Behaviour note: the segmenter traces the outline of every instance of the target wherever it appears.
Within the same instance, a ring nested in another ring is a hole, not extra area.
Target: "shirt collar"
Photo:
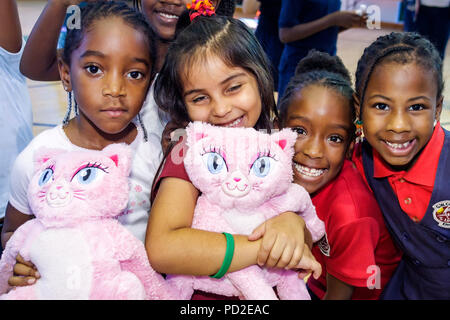
[[[444,140],[444,132],[438,121],[435,127],[431,138],[419,156],[415,164],[407,171],[394,171],[384,162],[379,154],[376,150],[373,150],[374,168],[374,178],[382,178],[392,176],[400,176],[412,183],[432,187],[434,184],[435,175],[438,165],[440,154]],[[430,174],[432,171],[434,174]]]

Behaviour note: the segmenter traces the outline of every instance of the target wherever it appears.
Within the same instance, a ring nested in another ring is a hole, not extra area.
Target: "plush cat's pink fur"
[[[28,189],[29,204],[36,218],[28,221],[15,231],[7,244],[0,263],[0,291],[2,299],[174,299],[175,297],[163,278],[152,269],[149,263],[143,243],[136,238],[115,219],[127,207],[129,187],[128,178],[131,167],[131,148],[124,144],[113,144],[100,151],[76,151],[70,152],[52,149],[41,149],[36,152],[35,159],[36,170]],[[9,289],[7,280],[11,276],[17,253],[35,264],[41,276],[34,285],[15,288],[6,293]]]
[[[303,216],[315,242],[325,234],[324,224],[317,216],[309,195],[304,188],[292,182],[292,167],[293,147],[298,136],[288,128],[270,135],[251,128],[222,128],[199,122],[194,122],[187,127],[187,142],[188,148],[184,162],[186,170],[192,182],[201,192],[196,205],[193,220],[193,228],[219,232],[248,235],[265,220],[287,211],[297,212]],[[236,272],[227,273],[225,277],[219,280],[208,277],[178,276],[169,276],[169,283],[176,287],[182,299],[190,299],[194,289],[229,296],[239,296],[245,299],[278,299],[272,287],[276,286],[279,299],[310,299],[304,281],[298,278],[297,273],[289,270],[269,269],[252,266]]]

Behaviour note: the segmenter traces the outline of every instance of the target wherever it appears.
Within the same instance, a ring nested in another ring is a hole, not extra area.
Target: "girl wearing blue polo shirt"
[[[356,73],[355,95],[358,115],[362,123],[365,140],[355,150],[354,159],[360,171],[365,177],[379,204],[388,228],[394,240],[403,253],[402,260],[383,293],[383,299],[450,299],[450,132],[440,127],[439,120],[443,102],[443,88],[442,61],[436,48],[426,39],[415,33],[392,33],[380,37],[367,48],[359,61]]]
[[[289,81],[294,74],[296,66],[301,59],[305,57],[312,48],[335,56],[336,50],[337,36],[338,32],[350,28],[360,26],[365,22],[366,16],[360,16],[353,12],[347,11],[340,11],[341,0],[282,0],[282,6],[279,21],[279,35],[281,42],[285,44],[280,63],[279,68],[278,93],[281,98]]]

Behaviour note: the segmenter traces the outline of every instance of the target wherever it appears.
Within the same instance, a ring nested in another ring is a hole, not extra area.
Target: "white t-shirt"
[[[154,89],[155,81],[158,75],[156,75],[151,85],[141,111],[140,114],[145,127],[147,131],[156,134],[161,140],[162,133],[165,126],[170,118],[168,114],[158,108],[154,99]]]
[[[143,137],[143,133],[139,125],[135,122],[138,129],[138,133],[135,139],[130,145],[134,152],[131,172],[130,177],[130,190],[127,214],[120,216],[119,221],[132,233],[140,240],[144,242],[150,206],[150,194],[152,182],[160,163],[162,159],[162,154],[160,140],[156,134],[149,132],[147,143]],[[10,184],[11,191],[9,200],[12,206],[24,214],[32,214],[27,198],[27,188],[33,174],[34,169],[33,160],[35,150],[43,146],[50,148],[56,148],[68,150],[82,150],[84,149],[71,143],[63,130],[62,125],[58,125],[57,127],[44,131],[34,138],[28,146],[19,155],[15,161],[11,175]]]
[[[27,145],[33,139],[32,124],[32,107],[25,77],[19,71],[20,60],[25,46],[25,41],[22,41],[22,46],[19,52],[15,53],[11,53],[0,47],[0,151],[0,217],[4,216],[9,194],[9,180],[11,169],[17,156]]]

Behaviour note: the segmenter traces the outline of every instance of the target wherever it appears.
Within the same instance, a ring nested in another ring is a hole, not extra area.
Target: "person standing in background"
[[[274,80],[274,87],[276,91],[278,87],[278,67],[282,53],[285,45],[279,40],[278,22],[281,9],[281,0],[243,0],[242,6],[244,13],[256,13],[259,7],[260,14],[258,20],[258,25],[255,32],[255,35],[266,53],[268,55],[273,67],[272,73]]]
[[[17,7],[15,0],[2,0],[0,3],[0,115],[0,149],[2,153],[0,160],[0,219],[3,220],[9,196],[9,182],[10,174],[14,161],[19,153],[26,147],[33,137],[32,128],[32,108],[25,77],[19,72],[19,65],[25,43],[22,38],[22,32]]]
[[[332,55],[336,54],[337,33],[350,28],[362,26],[367,21],[367,15],[359,15],[352,11],[340,11],[341,4],[341,0],[281,0],[282,5],[279,20],[279,37],[281,42],[285,44],[279,67],[278,92],[280,100],[290,79],[295,74],[295,69],[299,61],[306,56],[311,49],[315,49]]]
[[[450,23],[450,0],[415,0],[419,1],[418,8],[416,11],[416,16],[417,32],[429,39],[436,47],[442,60],[444,61],[446,45],[449,37]]]

